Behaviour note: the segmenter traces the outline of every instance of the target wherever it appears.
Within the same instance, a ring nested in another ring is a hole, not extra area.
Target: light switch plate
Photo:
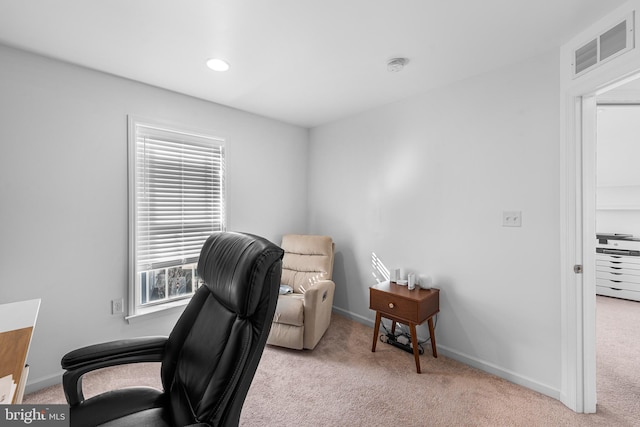
[[[503,224],[502,222],[503,227],[522,227],[522,211],[503,211]]]

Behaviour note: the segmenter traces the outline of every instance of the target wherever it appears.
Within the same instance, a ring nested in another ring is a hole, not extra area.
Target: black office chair
[[[272,322],[280,285],[283,250],[263,238],[247,234],[223,232],[209,237],[202,249],[197,271],[206,284],[198,289],[168,337],[148,337],[121,340],[89,346],[69,352],[62,358],[63,386],[70,409],[70,422],[72,427],[104,425],[113,426],[237,426],[244,401],[264,349]],[[147,387],[138,387],[109,391],[85,400],[82,391],[82,376],[89,371],[113,365],[160,360],[163,391]]]

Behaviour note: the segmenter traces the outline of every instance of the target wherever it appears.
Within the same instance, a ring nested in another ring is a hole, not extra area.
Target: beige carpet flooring
[[[627,415],[623,418],[631,421],[631,425],[640,426],[640,302],[631,301],[597,295],[596,328],[597,351],[596,355],[597,391],[597,411],[609,412],[620,416]]]
[[[240,422],[240,426],[390,426],[394,425],[415,426],[629,426],[640,425],[640,409],[638,405],[640,386],[638,352],[640,338],[632,326],[640,327],[640,304],[598,296],[598,409],[596,414],[576,414],[556,400],[444,357],[432,358],[427,345],[421,358],[422,374],[416,374],[412,355],[380,342],[375,353],[370,352],[373,329],[335,314],[330,329],[315,350],[302,352],[267,346],[245,403]],[[159,364],[141,364],[131,366],[106,369],[85,378],[85,395],[90,395],[112,387],[133,384],[159,386]],[[64,397],[60,386],[53,386],[25,396],[25,403],[64,403]]]

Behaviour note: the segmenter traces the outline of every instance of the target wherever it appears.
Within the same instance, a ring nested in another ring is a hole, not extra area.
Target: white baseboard
[[[484,372],[497,376],[513,383],[535,391],[560,401],[561,394],[560,390],[549,386],[509,370],[505,369],[493,364],[465,354],[444,346],[437,344],[438,353],[449,358],[478,369]],[[346,317],[370,327],[373,327],[375,321],[371,319],[335,306],[333,306],[333,311]],[[418,336],[419,341],[425,340],[426,337]]]
[[[450,358],[488,373],[499,377],[518,385],[522,386],[558,400],[560,399],[560,390],[541,383],[532,379],[490,363],[459,352],[445,346],[437,345],[438,353]]]
[[[352,312],[343,309],[335,306],[333,306],[332,309],[339,314],[350,319],[366,325],[372,327],[374,326],[374,320],[368,318]]]
[[[50,386],[55,385],[61,384],[62,380],[62,370],[60,373],[36,379],[28,381],[25,390],[25,395],[31,393],[35,392]]]

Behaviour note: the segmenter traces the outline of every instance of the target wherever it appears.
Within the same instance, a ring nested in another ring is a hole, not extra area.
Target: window
[[[196,269],[201,247],[211,233],[225,230],[225,140],[204,134],[176,129],[129,117],[129,197],[130,291],[129,315],[133,316],[158,310],[190,298],[200,284]]]

